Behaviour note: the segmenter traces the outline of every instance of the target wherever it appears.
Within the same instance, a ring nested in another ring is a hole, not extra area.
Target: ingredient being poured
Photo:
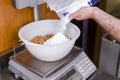
[[[58,44],[69,41],[70,39],[66,37],[63,33],[59,32],[57,33],[53,36],[53,37],[49,39],[44,43],[45,45],[54,44]]]
[[[51,33],[52,34],[47,34],[43,36],[37,36],[31,39],[30,41],[34,43],[39,44],[49,45],[54,44],[58,44],[69,41],[70,39],[66,37],[63,33],[59,32],[55,34],[55,35]]]

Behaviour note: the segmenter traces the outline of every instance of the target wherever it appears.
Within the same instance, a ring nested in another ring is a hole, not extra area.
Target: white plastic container
[[[65,32],[63,33],[67,36],[71,38],[71,40],[69,40],[69,41],[58,44],[50,45],[46,45],[36,44],[29,41],[34,37],[38,35],[45,35],[50,33],[54,33],[54,34],[61,31],[63,25],[64,27],[64,24],[62,24],[61,20],[41,20],[39,21],[33,22],[22,27],[19,31],[18,35],[20,39],[24,42],[27,49],[32,55],[38,59],[45,61],[55,61],[63,58],[64,57],[70,52],[74,45],[76,40],[80,35],[80,31],[78,27],[71,23],[69,23],[65,26],[68,26],[65,28],[67,28]]]
[[[70,21],[68,17],[70,14],[76,11],[82,7],[95,5],[99,0],[45,0],[50,8],[50,9],[55,11],[58,15],[59,17],[65,24],[69,22]]]

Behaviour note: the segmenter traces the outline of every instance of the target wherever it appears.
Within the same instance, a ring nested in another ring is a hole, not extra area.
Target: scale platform
[[[70,62],[79,55],[81,51],[83,51],[82,49],[75,47],[74,47],[68,55],[62,59],[57,61],[51,62],[47,62],[39,60],[32,56],[26,49],[10,57],[9,66],[9,70],[14,73],[20,77],[31,80],[38,80],[38,79],[40,80],[40,78],[45,78],[56,72]]]
[[[77,47],[73,47],[73,48],[69,54],[67,56],[60,60],[52,62],[47,62],[39,60],[34,57],[25,49],[18,53],[10,57],[9,66],[10,67],[8,67],[11,72],[15,74],[16,78],[21,77],[23,79],[28,80],[67,80],[69,79],[64,79],[67,78],[71,76],[75,73],[75,75],[79,76],[79,79],[75,79],[77,80],[83,80],[82,77],[84,75],[78,74],[80,73],[75,71],[78,70],[73,68],[73,64],[77,64],[75,63],[79,61],[79,58],[75,58],[77,57],[81,54],[83,54],[83,49]],[[94,71],[95,73],[96,68],[94,68],[91,73],[91,70],[90,73],[87,77],[91,75]],[[70,71],[69,75],[67,75],[67,77],[64,76],[68,71]],[[82,55],[80,58],[82,59]],[[63,76],[65,78],[63,79]],[[74,80],[74,79],[70,79],[73,80]]]

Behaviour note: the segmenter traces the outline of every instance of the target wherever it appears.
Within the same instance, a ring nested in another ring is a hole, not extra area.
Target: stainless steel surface
[[[13,2],[13,6],[18,9],[22,9],[27,7],[31,7],[34,6],[39,5],[45,2],[44,0],[12,0]]]
[[[9,74],[8,69],[4,69],[4,70],[0,72],[0,80],[15,80],[15,78],[14,78]]]
[[[43,0],[13,0],[13,6],[18,9],[22,9],[28,7],[32,7],[33,9],[34,17],[34,21],[36,21],[40,20],[40,15],[39,14],[40,8],[39,10],[39,5],[43,4],[45,1]]]
[[[114,42],[115,41],[111,38],[112,37],[107,34],[105,34],[102,38],[101,49],[100,56],[99,67],[102,71],[106,71],[105,72],[110,74],[114,76],[117,76],[118,72],[118,70],[119,64],[118,66],[119,61],[120,49],[120,45],[118,43]]]
[[[120,79],[116,77],[102,71],[98,69],[95,74],[91,77],[92,79],[89,80],[120,80]],[[94,78],[92,78],[92,77],[93,77]]]

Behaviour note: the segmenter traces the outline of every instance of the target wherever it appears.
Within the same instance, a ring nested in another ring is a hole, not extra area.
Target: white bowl
[[[40,60],[47,61],[55,61],[63,58],[64,57],[70,52],[74,45],[76,40],[80,35],[80,31],[78,27],[72,23],[69,23],[65,26],[67,26],[67,28],[64,34],[68,37],[72,39],[67,42],[64,42],[60,44],[48,45],[36,44],[29,41],[34,37],[38,35],[45,35],[50,33],[54,33],[54,34],[58,32],[60,32],[60,31],[64,25],[61,20],[41,20],[39,21],[33,22],[26,25],[22,27],[19,31],[18,35],[20,39],[24,42],[27,49],[33,56]]]

